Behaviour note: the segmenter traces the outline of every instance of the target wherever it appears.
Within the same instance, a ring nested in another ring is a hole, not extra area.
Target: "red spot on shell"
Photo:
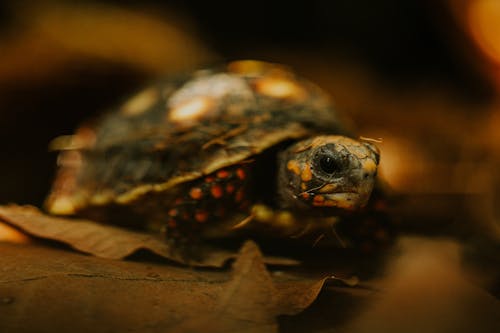
[[[183,201],[183,199],[181,198],[177,198],[176,200],[175,198],[174,204],[176,205],[180,205]]]
[[[246,174],[244,170],[240,168],[239,168],[236,170],[236,174],[239,179],[244,180],[246,176]]]
[[[217,173],[217,178],[222,179],[228,178],[230,175],[228,171],[226,170],[219,170]]]
[[[190,190],[190,197],[193,199],[198,200],[202,198],[203,196],[203,192],[200,188],[196,187]]]
[[[214,198],[220,198],[224,195],[223,190],[220,185],[215,185],[211,187],[211,193]]]
[[[205,182],[207,183],[211,183],[214,182],[215,178],[214,180],[214,177],[210,176],[208,176],[205,178]]]
[[[174,217],[178,215],[178,210],[174,208],[172,209],[170,209],[168,213],[168,215]]]
[[[176,228],[177,224],[175,220],[173,219],[169,219],[168,223],[167,223],[169,228]]]
[[[225,215],[225,211],[224,207],[219,207],[217,210],[216,215],[219,217],[223,217]]]
[[[234,192],[235,188],[235,186],[231,184],[227,184],[226,187],[226,191],[228,194],[232,194]]]
[[[238,190],[236,193],[235,197],[235,201],[237,202],[241,202],[242,201],[244,197],[244,193],[243,190]]]
[[[304,191],[301,195],[303,199],[308,200],[310,197],[309,193],[305,192]]]
[[[207,221],[208,217],[208,213],[205,211],[197,211],[194,216],[196,221],[200,223],[203,223]]]

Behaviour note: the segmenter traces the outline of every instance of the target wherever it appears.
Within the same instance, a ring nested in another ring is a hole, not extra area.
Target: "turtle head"
[[[379,159],[379,151],[377,147],[369,142],[363,142],[342,136],[318,136],[295,143],[280,154],[279,165],[278,190],[282,206],[291,209],[323,212],[332,210],[341,211],[354,211],[365,206],[369,200],[375,181]]]

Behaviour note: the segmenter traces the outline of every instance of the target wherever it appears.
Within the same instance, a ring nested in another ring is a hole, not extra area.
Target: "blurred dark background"
[[[5,1],[0,3],[0,148],[3,154],[0,170],[0,203],[14,202],[42,205],[54,173],[56,154],[47,151],[50,140],[60,135],[70,134],[79,123],[111,107],[155,77],[229,59],[252,58],[287,63],[332,93],[339,108],[346,110],[365,133],[390,138],[387,147],[387,176],[395,187],[411,192],[413,183],[418,191],[437,191],[443,185],[429,180],[423,188],[421,180],[409,182],[418,171],[435,175],[435,168],[427,169],[422,161],[438,161],[438,169],[445,163],[454,163],[463,157],[461,145],[447,140],[472,129],[466,129],[471,119],[483,119],[496,97],[495,83],[485,70],[486,59],[470,36],[460,14],[467,2],[409,0],[405,1],[389,0],[356,2],[345,0],[296,1],[283,3],[258,0],[250,2],[148,1],[39,1],[36,5],[28,1]],[[408,155],[421,162],[398,169],[398,161]],[[426,147],[421,155],[412,153],[407,141],[416,146]],[[456,191],[469,191],[467,186],[458,185]]]

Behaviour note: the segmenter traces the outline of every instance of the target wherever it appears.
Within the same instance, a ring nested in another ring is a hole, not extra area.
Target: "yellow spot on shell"
[[[99,205],[104,205],[108,203],[113,200],[114,196],[114,193],[110,191],[101,191],[103,192],[96,193],[91,199],[92,204]]]
[[[142,91],[127,102],[123,106],[121,110],[124,115],[131,116],[142,114],[146,111],[157,102],[160,95],[158,90],[154,88],[149,88],[149,89]]]
[[[299,100],[305,98],[306,94],[305,90],[301,87],[298,83],[286,78],[276,77],[266,77],[261,79],[256,82],[256,90],[260,93],[264,95],[280,99],[286,99]]]
[[[259,74],[265,72],[267,68],[271,67],[271,64],[264,62],[253,60],[243,60],[239,61],[235,61],[228,64],[228,71],[239,74],[246,75]]]
[[[289,160],[287,164],[287,169],[293,172],[294,174],[299,175],[300,173],[300,168],[299,163],[295,160]]]
[[[312,178],[312,174],[311,169],[309,164],[305,164],[301,174],[301,180],[305,182],[307,182],[311,180]]]
[[[200,96],[186,101],[175,107],[171,109],[168,115],[168,120],[175,123],[188,124],[193,123],[197,120],[207,115],[213,108],[215,104],[212,98],[204,96]]]
[[[30,242],[30,238],[26,235],[12,227],[8,225],[1,222],[0,223],[0,242],[5,242],[17,244],[25,244]]]
[[[59,215],[71,215],[75,213],[75,208],[73,202],[70,198],[66,197],[59,197],[48,204],[48,209],[52,214]]]

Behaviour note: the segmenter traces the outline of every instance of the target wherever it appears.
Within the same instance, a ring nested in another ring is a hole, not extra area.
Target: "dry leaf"
[[[177,332],[226,332],[277,332],[276,316],[281,315],[293,315],[308,307],[317,297],[327,278],[315,282],[305,281],[293,284],[287,283],[276,285],[264,264],[262,255],[254,242],[248,242],[243,246],[239,259],[233,264],[233,277],[219,296],[219,300],[215,307],[203,315],[196,314],[175,330]],[[257,305],[260,311],[254,311]]]
[[[122,259],[141,249],[145,249],[163,257],[181,263],[186,263],[177,251],[172,251],[164,240],[154,235],[125,229],[113,226],[99,224],[88,220],[60,218],[44,214],[34,207],[26,206],[8,205],[10,206],[0,206],[0,220],[12,225],[33,236],[58,241],[69,245],[74,249],[100,257],[111,259]],[[235,257],[236,253],[229,251],[217,249],[203,250],[204,256],[200,261],[188,262],[191,266],[221,267],[230,259]],[[269,256],[265,258],[266,263],[281,265],[295,265],[297,260]]]
[[[56,250],[45,247],[0,244],[0,332],[122,332],[277,332],[276,316],[283,314],[295,314],[311,304],[323,286],[324,280],[297,284],[294,289],[289,283],[274,283],[264,265],[262,255],[254,243],[246,242],[231,272],[209,270],[205,271],[156,264],[106,260],[61,250]]]

